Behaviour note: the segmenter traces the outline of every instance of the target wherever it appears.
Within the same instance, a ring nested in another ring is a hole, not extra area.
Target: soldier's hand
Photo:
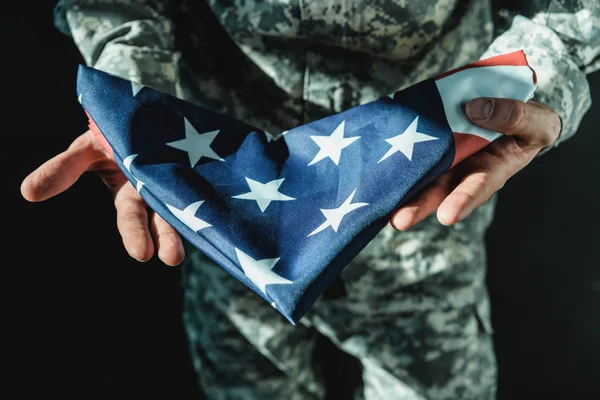
[[[117,213],[117,224],[125,248],[131,257],[139,261],[148,261],[157,249],[159,258],[167,265],[178,265],[184,259],[184,251],[182,241],[178,233],[156,213],[152,212],[109,154],[95,137],[92,131],[87,131],[76,139],[67,150],[50,159],[25,178],[21,186],[21,192],[24,198],[33,202],[39,202],[57,195],[72,186],[85,171],[96,171],[112,192]]]
[[[503,187],[506,181],[529,163],[541,149],[552,144],[557,138],[561,129],[559,116],[555,111],[539,103],[532,101],[526,103],[510,99],[494,98],[478,98],[470,101],[466,107],[466,115],[475,124],[494,131],[501,132],[504,136],[494,141],[480,151],[467,158],[437,179],[434,183],[410,202],[399,209],[391,219],[392,226],[399,230],[406,230],[437,210],[437,218],[442,225],[451,225],[464,219],[477,207],[486,202],[495,192]]]

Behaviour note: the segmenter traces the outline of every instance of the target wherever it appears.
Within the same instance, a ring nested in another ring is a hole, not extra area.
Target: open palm
[[[69,148],[46,162],[26,177],[21,186],[22,195],[28,200],[34,202],[44,201],[61,193],[73,185],[85,171],[97,172],[112,193],[117,213],[117,227],[122,237],[124,246],[130,256],[139,261],[148,261],[157,250],[159,258],[167,265],[178,265],[184,259],[184,251],[181,237],[163,218],[151,211],[145,202],[120,169],[109,153],[104,149],[90,129],[73,141]]]

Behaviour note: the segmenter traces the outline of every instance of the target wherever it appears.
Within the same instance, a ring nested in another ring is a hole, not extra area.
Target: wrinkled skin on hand
[[[554,110],[534,101],[524,102],[508,99],[495,99],[479,98],[469,102],[466,107],[466,114],[473,123],[488,129],[505,134],[481,150],[464,160],[439,178],[415,199],[397,211],[390,222],[397,230],[406,230],[437,210],[437,218],[443,225],[451,225],[464,219],[477,207],[486,202],[497,191],[503,187],[507,180],[532,161],[535,156],[544,148],[553,144],[559,136],[561,124],[558,114]]]

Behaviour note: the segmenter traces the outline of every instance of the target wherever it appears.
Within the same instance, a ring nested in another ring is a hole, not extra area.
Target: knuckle
[[[132,212],[142,213],[145,212],[146,204],[142,197],[137,194],[134,187],[119,187],[120,181],[119,176],[103,176],[103,178],[109,187],[117,189],[113,193],[115,206],[121,214]]]
[[[37,192],[41,194],[45,194],[49,189],[55,185],[56,179],[54,175],[49,173],[47,165],[43,165],[39,170],[33,177],[34,187],[37,187]]]
[[[475,174],[471,178],[471,186],[468,192],[469,198],[470,201],[474,201],[481,197],[488,198],[492,195],[495,190],[494,188],[499,184],[496,173],[495,175],[490,169],[485,169],[480,172]]]
[[[491,173],[487,170],[484,170],[479,173],[473,175],[472,181],[471,183],[476,192],[479,192],[483,190],[487,187],[490,180]]]
[[[140,210],[132,210],[124,213],[122,217],[124,220],[131,221],[140,221],[140,222],[146,219],[146,214],[144,211]]]
[[[488,197],[488,200],[494,192],[502,189],[505,185],[507,181],[508,180],[501,179],[500,181],[499,179],[496,185],[495,190],[491,190]]]
[[[511,101],[510,104],[509,109],[504,120],[502,124],[503,129],[509,132],[516,132],[520,130],[520,125],[524,118],[524,103],[517,101]]]
[[[536,153],[539,147],[535,144],[531,144],[517,136],[511,136],[502,138],[494,142],[490,147],[491,151],[489,157],[485,161],[487,166],[492,165],[497,165],[507,167],[508,170],[518,168],[524,164],[528,163],[529,159]]]
[[[137,231],[147,231],[143,224],[146,218],[145,213],[141,211],[131,210],[132,211],[118,212],[117,219],[118,226],[120,231],[124,232]]]
[[[173,245],[178,245],[180,240],[179,235],[174,232],[170,231],[168,232],[162,232],[159,236],[160,240],[166,243],[175,244]]]
[[[57,160],[58,167],[57,170],[62,171],[69,171],[71,168],[71,163],[69,158],[65,157],[59,157]]]
[[[430,186],[430,190],[435,191],[439,191],[443,193],[448,192],[449,190],[449,181],[445,179],[445,180],[436,179]]]
[[[522,163],[527,157],[530,151],[535,147],[527,143],[523,140],[518,137],[511,137],[505,141],[504,146],[500,152],[499,157],[505,165],[517,165]]]
[[[470,187],[470,188],[459,190],[458,194],[464,198],[463,203],[466,204],[471,204],[475,202],[477,198],[474,191],[472,191],[474,187]]]
[[[546,129],[546,134],[542,136],[541,141],[542,146],[548,146],[553,144],[558,138],[560,134],[561,130],[561,120],[557,112],[553,112],[549,122],[549,126],[547,130]]]
[[[53,188],[59,184],[59,176],[61,173],[61,171],[69,171],[69,165],[68,160],[63,157],[58,157],[51,163],[42,165],[35,177],[35,185],[38,189],[39,193],[45,194]]]
[[[144,240],[141,240],[146,238],[147,232],[144,228],[140,226],[130,225],[125,224],[124,226],[120,227],[119,231],[124,239],[128,239],[130,242],[133,238],[133,242],[138,245],[133,247],[145,247],[139,244],[144,244]]]

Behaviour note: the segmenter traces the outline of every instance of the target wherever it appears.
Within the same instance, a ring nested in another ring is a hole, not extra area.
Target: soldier
[[[487,0],[284,1],[234,0],[62,0],[55,11],[57,28],[72,36],[87,65],[209,107],[275,134],[311,121],[372,100],[468,62],[522,48],[539,79],[534,101],[524,103],[502,99],[473,99],[466,107],[466,115],[476,124],[506,134],[446,174],[395,215],[390,223],[349,265],[295,328],[249,289],[197,251],[185,247],[176,231],[150,210],[89,131],[75,140],[71,147],[33,172],[23,183],[22,192],[29,201],[42,201],[70,187],[84,171],[98,171],[114,194],[119,230],[128,253],[140,262],[150,259],[156,250],[160,259],[172,266],[183,262],[184,321],[199,382],[209,399],[322,399],[326,395],[321,371],[315,357],[315,342],[321,334],[362,363],[363,384],[355,397],[367,399],[495,399],[496,372],[489,304],[484,280],[486,265],[484,235],[493,217],[497,190],[531,160],[572,136],[591,103],[586,74],[600,67],[600,3],[595,0],[534,0],[515,8]]]

